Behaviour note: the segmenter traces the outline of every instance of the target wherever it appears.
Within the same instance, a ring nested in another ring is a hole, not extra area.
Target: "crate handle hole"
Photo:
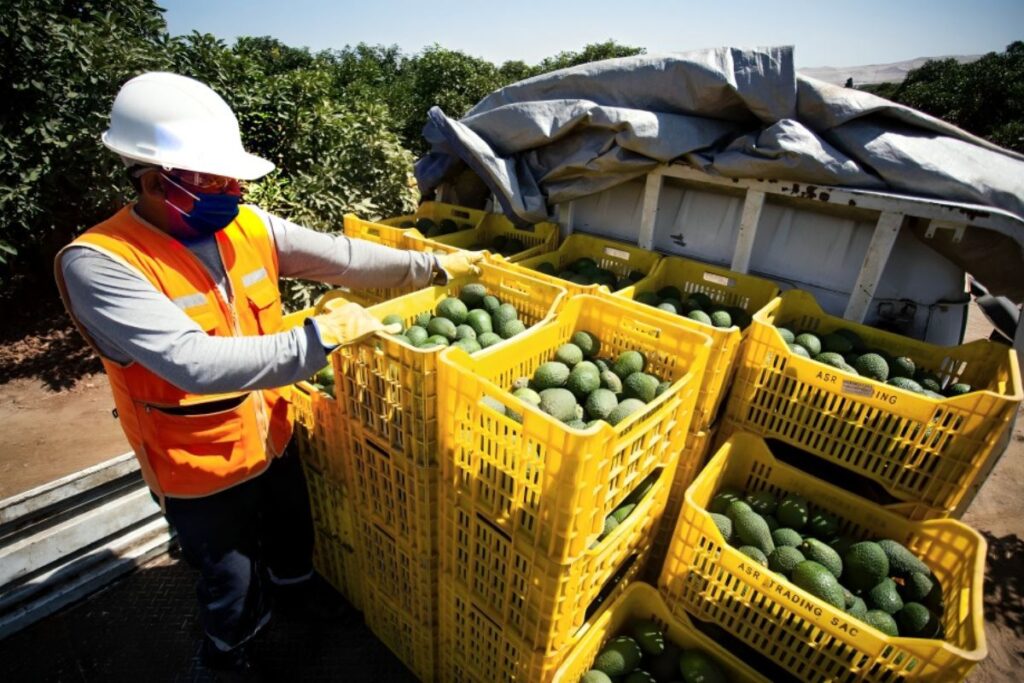
[[[598,611],[619,584],[628,573],[639,557],[639,553],[634,553],[627,557],[613,575],[604,584],[598,594],[588,606],[585,614],[584,621],[588,622],[593,615]]]
[[[662,331],[660,327],[653,325],[647,324],[636,319],[623,319],[620,323],[623,327],[652,338],[656,339],[660,338]]]

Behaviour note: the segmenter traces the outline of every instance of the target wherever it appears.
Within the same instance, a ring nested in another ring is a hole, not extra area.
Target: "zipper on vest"
[[[237,295],[231,277],[230,271],[227,267],[223,255],[221,241],[216,234],[214,238],[222,268],[225,274],[226,288],[230,300],[226,305],[230,311],[233,331],[235,336],[242,336],[236,307]],[[269,419],[266,413],[266,402],[262,390],[258,390],[258,400],[254,401],[257,423],[260,429],[262,440],[269,448],[271,444]],[[219,297],[220,293],[214,282],[214,288]]]

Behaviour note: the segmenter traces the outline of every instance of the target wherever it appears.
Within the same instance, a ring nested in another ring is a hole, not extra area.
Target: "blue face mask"
[[[176,213],[174,222],[182,221],[192,232],[191,239],[200,239],[212,235],[228,226],[239,214],[240,194],[233,192],[215,192],[211,193],[190,191],[166,175],[162,174],[164,179],[176,189],[192,198],[192,209],[186,212],[167,197],[165,201]]]

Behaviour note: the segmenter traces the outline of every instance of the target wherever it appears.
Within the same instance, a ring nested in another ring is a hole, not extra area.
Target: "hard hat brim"
[[[158,166],[168,166],[177,169],[217,175],[242,180],[255,180],[273,171],[276,165],[261,157],[241,150],[230,157],[191,163],[187,159],[171,160],[164,155],[155,154],[151,155],[142,153],[137,149],[125,149],[109,140],[106,131],[101,138],[102,142],[106,147],[124,158]]]
[[[222,168],[212,168],[207,169],[193,168],[182,168],[186,170],[207,173],[243,180],[255,180],[264,176],[274,170],[275,164],[259,156],[243,151],[236,159],[227,160]]]

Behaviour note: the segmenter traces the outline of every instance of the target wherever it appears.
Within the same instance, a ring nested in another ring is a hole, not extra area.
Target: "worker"
[[[70,243],[56,257],[55,272],[64,305],[80,331],[102,360],[112,388],[117,418],[139,462],[142,475],[161,505],[187,561],[199,571],[197,590],[204,636],[200,660],[211,669],[246,670],[252,666],[246,644],[270,618],[272,600],[310,598],[313,532],[304,475],[291,443],[290,385],[325,367],[330,351],[385,328],[357,304],[345,303],[308,318],[297,328],[283,330],[279,277],[293,277],[358,288],[426,286],[432,282],[478,273],[479,252],[439,255],[401,250],[306,229],[241,201],[240,180],[254,180],[273,170],[274,164],[244,150],[236,117],[221,97],[199,81],[169,73],[147,73],[127,81],[116,96],[102,144],[122,158],[136,193],[135,200]]]

